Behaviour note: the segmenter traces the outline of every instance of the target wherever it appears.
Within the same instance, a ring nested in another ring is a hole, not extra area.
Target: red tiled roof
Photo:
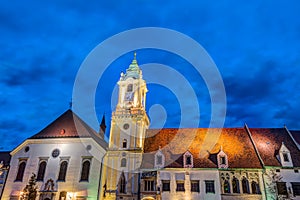
[[[290,136],[289,135],[285,128],[249,128],[250,132],[265,166],[281,166],[280,162],[279,161],[276,157],[276,155],[280,148],[283,142],[285,145],[289,150],[291,154],[293,165],[299,167],[300,165],[300,152]]]
[[[107,143],[102,139],[96,131],[95,131],[89,126],[73,112],[70,110],[68,110],[51,123],[45,128],[38,133],[28,139],[39,139],[60,138],[78,138],[91,137],[104,147],[106,147]]]
[[[154,161],[154,155],[160,147],[166,158],[165,166],[175,168],[183,168],[183,160],[182,155],[188,150],[193,154],[194,168],[217,168],[216,156],[222,147],[223,151],[227,154],[229,168],[260,168],[262,167],[247,132],[244,128],[225,128],[221,129],[217,128],[197,128],[193,129],[175,129],[147,130],[144,148],[145,156],[144,155],[143,166],[145,168],[152,168]]]
[[[298,131],[290,130],[290,134],[291,133],[293,137],[300,146],[300,131]]]

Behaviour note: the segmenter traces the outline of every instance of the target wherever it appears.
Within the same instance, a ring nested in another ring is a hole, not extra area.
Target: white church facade
[[[137,62],[136,55],[126,72],[122,73],[118,82],[119,90],[118,104],[112,114],[109,142],[104,141],[105,124],[101,122],[101,129],[98,134],[70,110],[67,111],[39,133],[29,138],[11,152],[10,168],[1,199],[6,200],[24,199],[24,187],[35,172],[37,183],[37,194],[36,199],[45,200],[97,199],[110,200],[152,200],[156,199],[185,200],[199,199],[208,200],[242,200],[300,199],[300,154],[299,145],[291,131],[286,128],[250,128],[246,125],[239,128],[177,128],[149,129],[150,123],[145,108],[147,86]]]

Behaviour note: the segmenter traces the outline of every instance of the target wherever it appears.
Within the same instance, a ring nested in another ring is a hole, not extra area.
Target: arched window
[[[239,182],[239,181],[235,176],[232,181],[232,187],[233,193],[240,193]]]
[[[120,187],[119,188],[119,192],[122,193],[126,193],[126,181],[124,173],[122,173],[120,177],[119,185]]]
[[[60,167],[58,179],[58,181],[65,181],[66,174],[68,165],[68,162],[67,161],[63,161],[62,163],[61,161]]]
[[[252,193],[255,194],[260,194],[261,192],[260,191],[259,184],[257,182],[253,181],[252,181],[251,185]]]
[[[249,188],[249,184],[248,180],[244,177],[242,180],[242,187],[243,193],[248,193],[249,195],[250,192]]]
[[[131,84],[130,83],[127,87],[127,92],[132,92],[133,90],[133,85]]]
[[[125,139],[123,139],[122,146],[123,148],[127,148],[127,140]]]
[[[43,181],[46,169],[47,162],[45,161],[41,161],[39,165],[37,176],[37,179],[35,180],[39,181]]]
[[[126,158],[122,158],[121,161],[121,167],[126,167],[126,162],[127,162]]]
[[[21,161],[19,165],[17,175],[15,181],[22,181],[26,165],[26,161]]]
[[[80,181],[88,181],[89,177],[90,166],[90,162],[89,160],[85,160],[82,164],[81,178]]]
[[[225,179],[224,184],[224,193],[230,193],[230,184],[227,179],[226,181]]]

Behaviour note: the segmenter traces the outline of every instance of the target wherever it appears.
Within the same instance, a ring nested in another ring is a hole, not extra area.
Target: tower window
[[[126,162],[127,162],[126,158],[122,158],[121,161],[121,167],[126,167]]]
[[[122,146],[123,148],[127,148],[127,140],[125,139],[123,139]]]
[[[46,169],[47,162],[45,161],[41,161],[39,165],[38,173],[37,175],[37,179],[35,180],[39,181],[43,181]]]
[[[132,92],[133,90],[133,85],[131,84],[130,83],[127,87],[127,92]]]
[[[119,192],[124,194],[125,192],[126,194],[126,181],[124,173],[122,173],[120,177],[120,183]]]
[[[26,160],[25,162],[24,160],[20,162],[18,169],[17,175],[15,181],[22,181],[23,179],[23,177],[26,165]]]
[[[57,180],[60,181],[65,181],[67,171],[68,163],[67,161],[62,161],[60,165],[59,175]]]

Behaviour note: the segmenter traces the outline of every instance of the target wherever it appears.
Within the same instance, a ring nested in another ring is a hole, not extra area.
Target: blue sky
[[[0,126],[1,150],[10,150],[32,135],[38,132],[62,113],[69,108],[75,78],[80,65],[91,50],[108,37],[129,29],[141,27],[164,27],[184,33],[194,39],[204,47],[216,64],[223,78],[227,97],[227,111],[225,127],[241,127],[245,122],[251,127],[282,127],[285,123],[289,129],[300,129],[299,115],[300,111],[300,15],[300,4],[297,0],[285,2],[279,1],[253,1],[249,2],[235,1],[175,1],[130,1],[60,1],[26,1],[11,2],[0,0],[0,74],[0,107],[1,111]],[[161,63],[174,67],[188,79],[197,93],[202,119],[199,126],[206,127],[210,119],[209,97],[202,80],[185,61],[169,53],[155,50],[139,50],[138,55],[139,64],[152,62]],[[97,91],[96,110],[99,117],[105,113],[109,122],[111,108],[110,96],[115,83],[119,78],[120,71],[124,71],[131,62],[132,52],[115,61],[102,78]],[[147,104],[148,109],[153,104],[160,104],[164,106],[168,116],[165,127],[178,127],[178,101],[168,89],[155,85],[149,85]],[[152,119],[154,128],[157,123]]]

